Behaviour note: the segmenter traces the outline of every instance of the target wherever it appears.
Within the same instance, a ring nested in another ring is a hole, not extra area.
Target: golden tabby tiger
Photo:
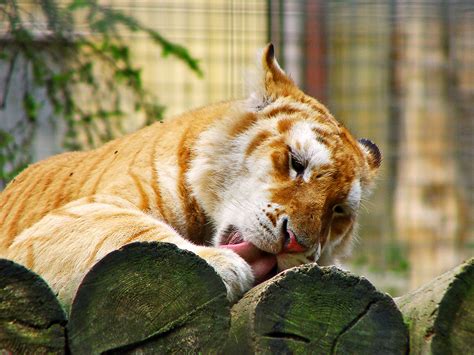
[[[0,196],[0,255],[22,264],[41,275],[59,295],[64,304],[69,305],[83,276],[100,258],[128,243],[139,241],[157,241],[168,242],[193,252],[206,260],[222,278],[227,288],[229,300],[235,300],[255,283],[267,278],[275,271],[310,262],[329,264],[348,251],[361,198],[370,188],[381,161],[380,151],[368,140],[356,141],[344,127],[336,121],[322,104],[303,93],[281,69],[274,58],[273,46],[269,44],[263,51],[258,88],[245,100],[226,102],[192,111],[169,121],[154,124],[135,133],[113,141],[94,151],[65,153],[32,165],[11,182]]]

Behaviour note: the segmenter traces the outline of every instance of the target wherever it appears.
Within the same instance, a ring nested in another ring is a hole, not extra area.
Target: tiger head
[[[348,253],[356,226],[357,213],[362,199],[370,190],[381,162],[381,155],[376,145],[367,139],[355,140],[344,126],[337,122],[325,107],[315,99],[304,94],[284,72],[275,60],[273,47],[270,43],[262,53],[260,83],[247,99],[236,103],[229,113],[200,135],[194,152],[195,156],[187,180],[193,188],[195,197],[215,223],[216,231],[213,244],[231,244],[248,241],[263,251],[277,255],[278,266],[280,270],[301,264],[315,261],[321,264],[332,264],[337,257]]]

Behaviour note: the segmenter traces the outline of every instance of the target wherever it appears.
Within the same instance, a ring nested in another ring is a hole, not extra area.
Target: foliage
[[[14,127],[0,131],[0,189],[31,161],[31,144],[41,110],[46,106],[51,107],[50,117],[52,121],[59,120],[65,125],[64,147],[69,150],[81,149],[85,146],[93,146],[112,138],[123,130],[121,120],[124,116],[124,97],[137,113],[144,113],[147,123],[162,119],[164,108],[142,85],[141,69],[135,65],[131,57],[130,49],[121,33],[144,34],[150,38],[164,56],[172,56],[183,63],[198,75],[202,74],[197,60],[190,55],[187,49],[166,39],[159,33],[141,24],[134,18],[114,9],[101,5],[95,0],[74,0],[69,3],[56,0],[40,0],[35,3],[24,4],[17,0],[0,0],[0,68],[4,68],[5,75],[0,76],[0,110],[4,110],[10,88],[15,85],[21,85],[23,105]],[[22,83],[14,82],[19,76],[14,73],[23,69]]]
[[[406,256],[408,254],[407,249],[395,242],[391,242],[388,246],[386,253],[386,261],[388,266],[391,270],[402,274],[406,274],[410,269],[410,264]]]

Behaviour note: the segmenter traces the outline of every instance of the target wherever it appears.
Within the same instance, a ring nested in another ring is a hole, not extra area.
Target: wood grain
[[[308,353],[325,354],[353,353],[376,354],[406,354],[408,350],[408,334],[400,312],[390,297],[378,291],[365,279],[340,270],[334,267],[318,267],[315,263],[291,269],[256,287],[247,293],[232,309],[232,325],[227,348],[228,353],[289,353],[304,354]]]
[[[171,353],[185,350],[191,352],[217,352],[223,344],[230,326],[230,315],[225,286],[213,269],[206,262],[191,252],[183,251],[170,243],[133,243],[109,254],[96,264],[83,280],[72,306],[68,330],[71,353],[127,353],[131,352],[154,353]]]

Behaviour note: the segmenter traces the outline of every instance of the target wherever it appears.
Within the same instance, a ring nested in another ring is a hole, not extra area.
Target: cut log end
[[[226,349],[232,353],[242,352],[261,353],[377,353],[406,354],[408,347],[408,334],[400,312],[390,297],[377,291],[366,279],[358,277],[333,267],[319,267],[314,264],[291,269],[249,291],[232,309],[232,327]]]
[[[426,285],[406,295],[395,299],[400,308],[409,327],[411,354],[431,353],[435,354],[458,353],[465,353],[474,349],[474,257],[454,269],[436,278]]]
[[[69,325],[69,342],[72,353],[109,353],[135,351],[161,353],[178,352],[184,348],[192,352],[216,352],[221,348],[230,325],[230,315],[225,286],[212,268],[206,262],[190,252],[179,249],[175,246],[167,243],[133,243],[109,254],[96,264],[81,283],[72,306]]]
[[[66,323],[66,315],[49,286],[39,276],[20,265],[8,260],[0,259],[0,353],[24,354],[29,353],[45,353],[60,354],[65,353],[66,349],[65,327]]]

